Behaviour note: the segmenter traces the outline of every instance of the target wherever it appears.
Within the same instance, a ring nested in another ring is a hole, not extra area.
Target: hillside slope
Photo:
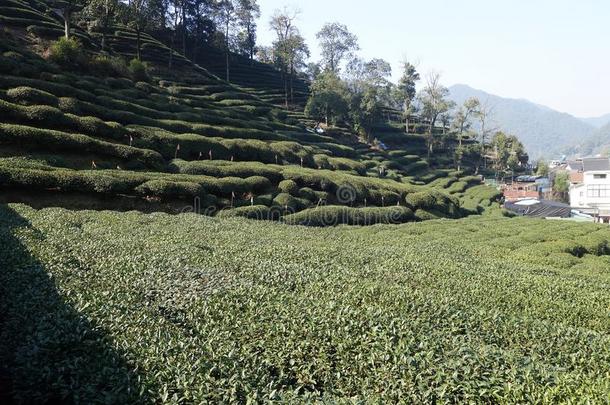
[[[599,129],[600,128],[605,126],[610,123],[610,114],[607,114],[597,117],[581,118],[582,121]]]
[[[595,131],[594,127],[568,114],[555,111],[547,107],[541,106],[526,100],[505,98],[497,96],[461,84],[450,87],[450,98],[460,104],[470,97],[476,97],[483,103],[492,108],[492,119],[498,128],[517,136],[525,146],[531,158],[535,159],[541,156],[551,158],[556,154],[561,152],[566,148],[583,141]]]
[[[387,125],[380,138],[386,139],[392,150],[376,150],[347,131],[337,130],[321,135],[306,131],[302,113],[287,114],[249,90],[229,84],[177,54],[172,55],[173,67],[168,69],[169,49],[150,36],[144,36],[142,58],[149,64],[150,78],[142,82],[86,68],[59,67],[33,52],[46,49],[59,28],[45,4],[38,1],[4,0],[0,15],[10,28],[0,36],[0,185],[3,189],[2,201],[22,201],[38,206],[56,205],[78,208],[182,212],[186,210],[215,215],[235,215],[307,224],[398,222],[444,217],[458,217],[481,212],[499,197],[497,191],[480,186],[480,178],[451,171],[442,149],[429,161],[418,155],[426,150],[424,136],[400,134],[399,130]],[[135,33],[126,27],[116,27],[108,42],[116,54],[131,59],[135,54]],[[74,35],[81,39],[92,62],[99,58],[99,34],[74,29]],[[256,78],[261,66],[249,73]]]
[[[595,131],[589,136],[578,143],[564,149],[564,153],[569,156],[583,157],[594,156],[599,154],[607,156],[610,149],[610,122]]]

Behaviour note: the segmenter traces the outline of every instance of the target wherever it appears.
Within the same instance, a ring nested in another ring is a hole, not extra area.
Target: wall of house
[[[577,208],[596,208],[602,211],[608,211],[610,214],[610,171],[589,171],[584,173],[582,184],[572,185],[570,189],[570,206]]]

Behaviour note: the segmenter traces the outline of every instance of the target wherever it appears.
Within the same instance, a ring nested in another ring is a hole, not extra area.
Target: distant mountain
[[[597,128],[601,128],[610,123],[610,113],[599,117],[583,118],[581,118],[581,122],[582,121]]]
[[[566,151],[583,142],[596,132],[596,128],[592,125],[568,114],[556,111],[548,107],[537,104],[524,99],[511,99],[498,96],[461,84],[450,87],[450,98],[457,103],[460,104],[470,97],[476,97],[484,104],[488,105],[492,110],[492,117],[493,125],[506,132],[517,136],[525,146],[531,158],[536,159],[540,157],[551,158]]]
[[[601,155],[607,156],[610,149],[610,122],[598,129],[591,135],[582,141],[570,147],[565,149],[565,154],[569,156],[576,156],[581,157]]]

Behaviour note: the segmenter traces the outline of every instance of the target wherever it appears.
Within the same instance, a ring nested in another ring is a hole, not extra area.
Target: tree
[[[408,135],[409,132],[409,121],[414,109],[413,104],[416,94],[416,82],[420,80],[420,76],[414,65],[407,61],[404,61],[402,65],[403,72],[395,89],[395,99],[400,106],[401,104],[403,111],[403,116],[405,120],[405,130]]]
[[[210,42],[216,29],[213,19],[214,13],[213,0],[192,0],[190,9],[191,11],[191,24],[192,34],[195,44],[193,48],[193,60],[197,60],[199,45],[205,42]]]
[[[117,16],[119,5],[118,0],[90,0],[83,11],[85,17],[89,23],[89,29],[96,29],[100,31],[102,35],[101,44],[101,49],[106,50],[107,49],[106,45],[107,37],[110,28],[113,24]]]
[[[169,51],[169,68],[171,71],[173,62],[173,57],[175,46],[176,35],[179,28],[181,25],[184,33],[185,21],[185,5],[183,0],[169,0],[169,6],[167,9],[167,13],[170,18],[169,20],[170,24],[170,33],[171,35]],[[185,40],[183,37],[183,47]]]
[[[81,0],[54,0],[49,3],[51,7],[55,13],[59,15],[64,21],[65,38],[70,39],[71,21],[74,14],[84,9],[85,3]]]
[[[263,63],[270,64],[274,64],[274,51],[272,46],[259,46],[256,50],[256,55],[255,59],[260,62]]]
[[[270,21],[270,28],[276,33],[276,39],[273,43],[273,50],[274,62],[279,68],[281,72],[284,84],[285,102],[287,108],[289,104],[289,99],[293,102],[293,78],[297,70],[304,66],[306,57],[309,57],[309,50],[304,39],[300,34],[298,29],[294,23],[299,13],[298,11],[285,8],[282,10],[276,10]]]
[[[319,40],[322,53],[323,62],[326,68],[338,74],[340,69],[341,62],[347,57],[353,55],[354,52],[359,50],[359,46],[355,35],[349,32],[346,26],[336,22],[325,24],[320,31],[316,34],[316,38]]]
[[[518,139],[516,136],[506,134],[500,131],[501,132],[496,132],[491,141],[491,145],[493,152],[494,167],[497,172],[516,171],[526,166],[529,158],[522,143]]]
[[[355,98],[357,102],[353,111],[356,124],[356,128],[362,130],[366,134],[369,141],[371,137],[371,132],[373,125],[381,119],[382,111],[379,90],[376,86],[367,86],[363,93]]]
[[[559,171],[555,176],[553,180],[553,191],[557,199],[564,201],[568,200],[567,196],[570,187],[569,174],[567,171]]]
[[[216,13],[218,24],[223,28],[222,37],[222,46],[225,53],[226,81],[230,81],[230,51],[231,43],[233,40],[233,30],[237,17],[236,12],[236,8],[232,0],[220,0],[216,5]]]
[[[309,81],[314,82],[322,72],[322,70],[319,64],[314,62],[309,62],[311,63],[308,63],[305,69],[305,73]]]
[[[364,92],[369,85],[375,87],[382,93],[388,93],[391,85],[389,79],[392,73],[391,65],[383,59],[377,58],[367,61],[360,58],[354,58],[348,65],[346,71],[346,80],[352,92]]]
[[[136,31],[136,55],[138,60],[141,60],[141,35],[149,26],[153,19],[154,13],[150,0],[127,0],[127,13],[124,15],[125,23]]]
[[[430,156],[433,151],[433,132],[437,121],[440,115],[449,111],[453,106],[453,102],[448,100],[449,90],[440,83],[440,74],[433,72],[426,77],[426,85],[420,95],[420,99],[422,106],[422,114],[428,121],[428,137],[427,141],[428,157]]]
[[[463,148],[462,144],[464,132],[470,129],[472,119],[479,113],[480,103],[478,99],[474,97],[471,97],[464,102],[455,115],[453,123],[454,129],[457,134],[458,140],[458,148],[456,152],[456,162],[457,170],[461,171],[461,160],[463,153]]]
[[[536,174],[540,176],[547,177],[549,174],[549,167],[547,162],[543,159],[539,159],[537,162],[536,167],[537,165],[536,170],[537,168]]]
[[[311,87],[311,95],[305,108],[305,114],[309,117],[317,121],[317,125],[324,120],[327,126],[331,123],[336,124],[337,122],[346,118],[349,111],[349,106],[347,100],[348,92],[346,86],[336,74],[330,71],[327,71],[317,76]]]
[[[487,141],[491,134],[498,131],[498,128],[493,127],[490,125],[490,121],[493,114],[493,108],[487,103],[481,103],[476,114],[479,121],[480,127],[480,137],[481,153],[480,155],[483,159],[483,164],[486,169],[487,167]]]
[[[256,47],[256,36],[257,26],[256,21],[260,16],[260,8],[256,1],[257,0],[237,0],[236,12],[238,23],[242,30],[238,35],[238,42],[240,50],[249,56],[250,60],[253,61]]]

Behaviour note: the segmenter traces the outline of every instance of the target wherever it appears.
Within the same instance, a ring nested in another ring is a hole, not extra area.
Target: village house
[[[547,178],[540,176],[518,176],[513,183],[503,185],[502,190],[505,200],[509,202],[514,201],[518,201],[524,199],[538,199],[542,198],[544,192],[546,192],[550,186]]]
[[[607,158],[587,158],[577,161],[568,163],[567,169],[570,171],[570,203],[571,207],[585,213],[594,216],[599,222],[610,223],[610,160]]]

